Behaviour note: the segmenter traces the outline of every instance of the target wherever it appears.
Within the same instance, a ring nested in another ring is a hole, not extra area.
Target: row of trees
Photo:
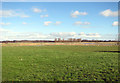
[[[56,39],[52,41],[48,40],[19,40],[5,41],[0,41],[0,43],[14,43],[27,42],[37,43],[38,42],[120,42],[120,41],[110,40],[81,40],[81,38],[76,39],[74,38],[70,38],[66,40],[62,38],[54,38]],[[120,44],[119,43],[119,45],[120,45]]]
[[[64,39],[59,38],[55,38],[56,39],[53,41],[57,42],[81,42],[81,38],[77,39],[73,38],[68,38],[70,39],[66,40],[63,38]]]
[[[55,41],[43,40],[15,40],[11,41],[0,41],[0,43],[15,43],[28,42],[32,43],[45,42],[53,42]]]

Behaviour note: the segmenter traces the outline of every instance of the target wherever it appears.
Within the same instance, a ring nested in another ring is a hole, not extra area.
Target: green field
[[[2,80],[5,81],[97,81],[117,81],[119,73],[118,72],[118,53],[116,52],[111,52],[114,51],[118,51],[118,47],[116,46],[61,46],[63,45],[59,46],[60,45],[56,46],[3,46],[2,49]],[[103,51],[111,51],[109,52],[101,52]]]

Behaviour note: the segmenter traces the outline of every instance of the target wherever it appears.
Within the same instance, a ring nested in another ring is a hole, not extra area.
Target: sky
[[[1,40],[44,40],[53,40],[56,38],[62,38],[66,39],[71,38],[76,38],[100,40],[115,40],[117,39],[118,29],[118,2],[3,2],[2,4],[2,8],[0,11],[0,17],[2,20],[0,23],[0,32],[2,33],[0,39]]]
[[[83,0],[85,1],[81,0],[2,0],[0,1],[7,2],[119,2],[119,0]]]

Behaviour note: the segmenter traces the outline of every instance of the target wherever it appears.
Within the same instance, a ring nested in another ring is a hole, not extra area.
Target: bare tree
[[[55,42],[57,42],[57,38],[55,38]]]

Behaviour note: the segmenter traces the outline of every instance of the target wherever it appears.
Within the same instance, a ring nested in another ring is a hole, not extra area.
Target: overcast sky
[[[96,39],[113,40],[117,39],[118,29],[118,3],[116,2],[3,2],[2,4],[2,8],[0,11],[0,18],[2,18],[2,22],[0,22],[0,31],[2,32],[2,36],[0,38],[2,40],[13,40],[20,39],[18,40],[29,39],[48,39],[52,40],[55,38],[66,38],[64,39],[71,38],[93,39]]]

